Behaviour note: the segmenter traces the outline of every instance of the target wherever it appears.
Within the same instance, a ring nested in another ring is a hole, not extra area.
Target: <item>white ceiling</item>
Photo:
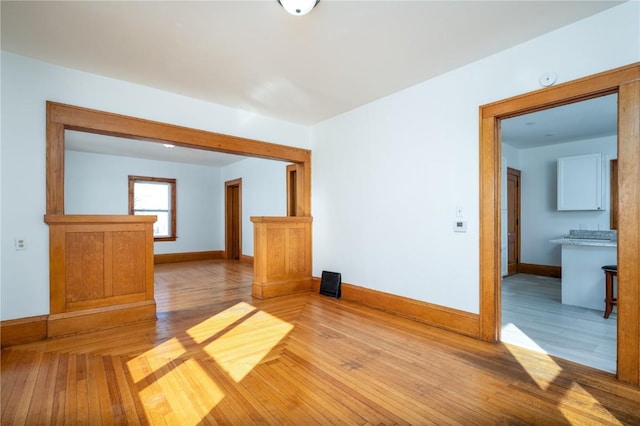
[[[94,134],[76,131],[65,130],[65,150],[139,158],[158,161],[165,161],[217,167],[222,167],[246,159],[246,157],[205,150],[175,146],[169,148],[161,143]]]
[[[617,93],[584,101],[545,110],[508,119],[501,122],[501,134],[502,142],[518,149],[525,149],[548,145],[589,139],[617,134]]]
[[[312,125],[469,63],[617,5],[619,1],[360,1],[324,0],[308,15],[300,17],[288,15],[275,0],[242,1],[8,1],[1,1],[1,45],[3,50],[64,66],[156,88],[302,125]]]

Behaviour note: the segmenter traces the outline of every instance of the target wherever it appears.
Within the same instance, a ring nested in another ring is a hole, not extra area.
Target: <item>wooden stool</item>
[[[613,281],[614,277],[617,277],[617,265],[607,265],[602,267],[604,271],[605,275],[605,306],[604,319],[608,318],[612,312],[613,306],[617,306],[617,298],[613,294]]]

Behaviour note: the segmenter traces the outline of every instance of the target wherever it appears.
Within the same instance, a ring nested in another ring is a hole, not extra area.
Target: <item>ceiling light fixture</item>
[[[305,15],[315,8],[315,7],[319,2],[321,0],[277,0],[280,5],[289,13],[296,16],[300,16]]]

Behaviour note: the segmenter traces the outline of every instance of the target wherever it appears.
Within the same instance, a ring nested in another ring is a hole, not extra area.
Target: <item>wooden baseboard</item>
[[[157,254],[154,255],[154,264],[173,263],[191,261],[225,259],[224,251],[217,250],[219,251],[211,251],[191,252],[179,253]]]
[[[156,305],[154,300],[126,304],[60,314],[49,314],[47,336],[48,338],[57,337],[116,327],[142,321],[153,320],[156,318]]]
[[[265,299],[310,291],[312,286],[311,278],[301,278],[299,279],[273,282],[263,284],[254,282],[252,286],[252,296],[259,299]]]
[[[29,317],[12,320],[0,321],[0,345],[2,348],[46,339],[47,333],[47,315]]]
[[[253,256],[243,255],[241,255],[240,260],[241,263],[244,263],[253,265],[254,261],[254,260]]]
[[[468,336],[479,338],[479,315],[421,301],[366,288],[342,282],[341,287],[342,299],[363,304],[393,314]],[[314,277],[312,281],[312,292],[319,292],[320,284],[320,278]]]
[[[520,263],[517,267],[517,272],[535,275],[551,277],[557,278],[561,278],[561,267],[559,266],[542,265],[534,264]]]

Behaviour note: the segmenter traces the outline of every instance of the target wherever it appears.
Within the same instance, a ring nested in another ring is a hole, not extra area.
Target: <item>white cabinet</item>
[[[602,158],[601,153],[559,158],[557,166],[557,210],[604,210],[603,203]]]

